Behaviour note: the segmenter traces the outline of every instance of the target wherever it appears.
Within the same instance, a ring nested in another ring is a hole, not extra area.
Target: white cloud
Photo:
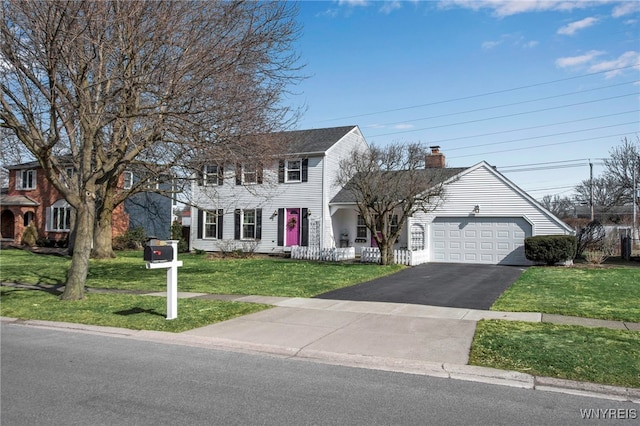
[[[612,15],[615,19],[635,12],[640,12],[640,3],[633,1],[627,1],[613,8]]]
[[[563,35],[573,35],[578,31],[589,27],[593,25],[598,22],[598,19],[593,17],[589,17],[581,20],[573,22],[558,29],[557,33]]]
[[[483,42],[481,47],[485,50],[489,50],[494,48],[498,46],[504,42],[501,40],[498,41],[487,41]]]
[[[493,15],[499,17],[503,17],[530,12],[553,11],[570,11],[576,9],[583,9],[594,5],[603,3],[603,1],[579,1],[557,0],[460,0],[441,0],[439,4],[443,8],[458,7],[465,8],[477,11],[483,9],[493,10]]]
[[[395,10],[399,9],[403,6],[402,5],[401,1],[397,0],[392,0],[394,1],[386,1],[384,2],[382,7],[379,9],[381,13],[389,14]]]
[[[556,59],[556,66],[561,68],[572,67],[583,65],[592,61],[597,57],[605,53],[606,52],[601,51],[591,50],[585,54],[577,56],[560,58]]]
[[[610,71],[605,73],[606,78],[611,78],[622,73],[628,69],[628,67],[632,67],[633,69],[640,70],[640,52],[634,51],[627,51],[615,59],[601,62],[592,65],[589,69],[590,72],[597,72]]]
[[[353,7],[360,6],[368,6],[369,2],[366,0],[339,0],[338,4],[340,5],[338,6],[349,6]]]

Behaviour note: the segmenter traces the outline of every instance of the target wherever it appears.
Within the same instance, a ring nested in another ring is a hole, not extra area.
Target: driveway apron
[[[487,310],[501,294],[515,282],[526,268],[510,266],[469,264],[427,263],[415,267],[407,268],[394,274],[367,282],[336,290],[315,297],[323,299],[402,303]]]

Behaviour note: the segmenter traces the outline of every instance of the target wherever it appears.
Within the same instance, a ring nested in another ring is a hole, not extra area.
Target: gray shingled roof
[[[431,174],[434,179],[433,183],[436,185],[449,179],[467,169],[467,168],[428,168],[424,169],[424,173]],[[330,204],[352,203],[356,203],[356,199],[353,193],[349,188],[349,183],[334,196],[330,202]],[[406,171],[399,171],[396,173],[406,173]]]
[[[271,135],[277,137],[285,139],[287,143],[287,154],[315,153],[326,152],[332,146],[357,126],[356,125],[318,129],[300,130],[281,132],[275,133]]]

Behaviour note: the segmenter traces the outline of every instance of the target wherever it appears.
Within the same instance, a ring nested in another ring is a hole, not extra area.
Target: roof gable
[[[502,174],[493,166],[492,166],[485,161],[481,161],[475,165],[466,169],[452,179],[458,179],[481,168],[486,170],[511,189],[547,215],[555,222],[571,233],[574,231],[571,227],[557,217],[547,209],[540,203]]]

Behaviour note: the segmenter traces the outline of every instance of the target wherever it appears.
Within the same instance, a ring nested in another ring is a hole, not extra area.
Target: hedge
[[[577,244],[577,237],[568,235],[542,235],[538,236],[528,237],[525,240],[525,255],[527,259],[538,263],[542,262],[548,265],[553,265],[559,262],[563,262],[574,258],[576,254]]]

